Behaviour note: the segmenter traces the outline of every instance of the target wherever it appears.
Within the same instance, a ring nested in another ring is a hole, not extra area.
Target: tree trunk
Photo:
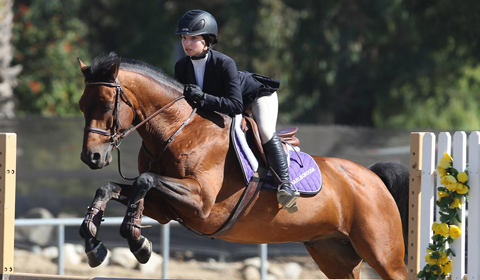
[[[13,17],[13,13],[12,8],[13,4],[13,0],[0,0],[0,118],[11,118],[15,117],[15,104],[13,94],[13,89],[17,84],[17,80],[16,78],[22,69],[22,65],[18,65],[11,67],[10,64],[12,60],[13,49],[10,41],[12,33]]]

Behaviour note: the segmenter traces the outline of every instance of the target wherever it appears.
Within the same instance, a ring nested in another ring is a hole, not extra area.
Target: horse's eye
[[[113,110],[114,106],[113,104],[106,104],[103,109],[105,113],[106,112],[109,112]]]

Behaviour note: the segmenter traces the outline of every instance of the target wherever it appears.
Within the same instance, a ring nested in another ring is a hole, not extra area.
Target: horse
[[[100,265],[107,253],[106,246],[96,237],[108,202],[113,199],[127,206],[125,217],[120,227],[120,234],[127,240],[131,251],[140,263],[148,262],[152,248],[151,242],[141,235],[141,220],[144,214],[164,225],[172,220],[179,221],[193,232],[207,236],[217,232],[226,223],[246,188],[245,180],[241,174],[240,165],[231,144],[230,131],[233,117],[215,112],[209,112],[183,98],[183,86],[159,69],[144,62],[121,58],[115,54],[94,58],[90,67],[78,59],[85,82],[85,88],[79,103],[85,122],[81,160],[92,169],[102,169],[112,161],[112,152],[129,133],[136,131],[143,141],[138,154],[138,177],[132,179],[132,184],[106,182],[99,187],[80,227],[80,236],[85,239],[85,248],[90,266]],[[214,237],[230,242],[260,244],[264,243],[301,242],[322,271],[328,278],[358,278],[363,259],[384,279],[406,279],[407,271],[404,260],[405,250],[405,232],[406,200],[408,185],[408,170],[399,163],[382,162],[368,168],[347,159],[312,156],[322,173],[323,183],[321,192],[313,196],[303,196],[298,199],[298,212],[290,214],[279,205],[274,191],[262,189],[256,193],[252,201],[230,229]]]

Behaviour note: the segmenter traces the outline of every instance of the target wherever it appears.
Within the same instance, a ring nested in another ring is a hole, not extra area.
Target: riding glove
[[[206,93],[202,92],[201,88],[197,85],[193,84],[186,84],[184,87],[184,95],[187,100],[194,103],[200,103],[200,105],[202,101],[206,99]]]

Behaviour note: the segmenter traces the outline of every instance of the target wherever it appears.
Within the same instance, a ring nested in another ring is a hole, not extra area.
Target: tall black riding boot
[[[279,185],[277,193],[277,197],[278,201],[282,206],[282,208],[286,209],[289,213],[293,213],[299,210],[296,201],[300,196],[299,192],[293,189],[290,182],[290,178],[288,168],[287,158],[280,139],[276,132],[271,139],[263,145],[265,155],[267,159],[268,163],[270,167],[274,172],[277,176],[274,175]]]

